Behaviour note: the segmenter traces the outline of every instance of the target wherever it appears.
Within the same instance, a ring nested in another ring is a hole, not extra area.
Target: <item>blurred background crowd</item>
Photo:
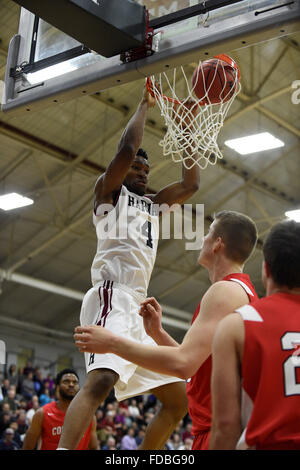
[[[14,364],[8,366],[0,387],[0,450],[21,450],[25,434],[37,409],[52,401],[56,400],[55,389],[55,378],[50,374],[44,376],[40,368],[28,362],[24,368],[18,370]],[[160,404],[154,395],[149,394],[131,398],[122,402],[117,402],[113,391],[96,411],[98,441],[100,450],[136,450],[143,439],[147,425],[153,418]],[[166,444],[166,450],[190,450],[192,446],[191,423],[188,413],[179,424]]]

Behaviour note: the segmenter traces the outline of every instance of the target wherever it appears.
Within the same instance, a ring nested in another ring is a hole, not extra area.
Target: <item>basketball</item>
[[[224,54],[203,62],[194,70],[192,78],[193,91],[202,104],[215,104],[228,101],[235,94],[239,81],[239,71],[234,61],[229,57]]]

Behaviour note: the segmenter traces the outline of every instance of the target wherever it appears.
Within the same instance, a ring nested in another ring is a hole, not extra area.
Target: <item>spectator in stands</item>
[[[39,399],[40,406],[43,406],[53,401],[53,398],[50,397],[49,387],[47,383],[45,386],[44,392],[40,394]]]
[[[14,413],[15,413],[19,406],[19,402],[20,401],[16,400],[16,390],[15,385],[11,385],[8,390],[7,392],[7,396],[3,399],[2,405],[3,407],[3,404],[8,403],[9,405],[9,409]]]
[[[43,382],[44,387],[48,386],[49,392],[50,397],[53,398],[55,395],[55,383],[54,378],[52,374],[48,374],[47,378],[44,379]]]
[[[156,395],[150,394],[147,397],[146,402],[144,406],[144,410],[147,411],[151,408],[152,408],[156,405],[157,401],[157,400],[155,396]]]
[[[114,437],[112,436],[108,436],[107,440],[104,446],[103,446],[101,450],[116,450],[116,441]]]
[[[35,390],[35,392],[39,397],[40,395],[40,394],[44,392],[44,384],[42,376],[42,372],[41,372],[40,368],[36,368],[33,378]]]
[[[10,428],[7,428],[4,433],[4,438],[0,440],[0,451],[3,450],[19,450],[19,446],[18,445],[14,440],[14,430]]]
[[[182,433],[182,436],[181,437],[183,442],[185,442],[185,439],[188,438],[193,438],[191,431],[192,429],[192,423],[188,423],[188,425],[187,423],[185,429]]]
[[[14,440],[18,445],[21,450],[23,444],[22,442],[22,438],[19,432],[18,428],[18,424],[16,418],[12,418],[10,421],[10,425],[9,426],[14,432]]]
[[[10,383],[10,385],[15,385],[17,388],[18,382],[18,373],[16,367],[16,365],[12,364],[9,367],[8,371],[6,375],[6,377],[9,381]]]
[[[129,428],[126,435],[122,437],[121,444],[120,450],[135,450],[137,449],[137,445],[136,441],[134,437],[134,430],[131,426],[131,428]]]
[[[193,440],[193,438],[189,437],[188,437],[184,440],[184,444],[179,447],[178,450],[181,450],[188,451],[192,450]]]
[[[178,432],[173,432],[172,436],[171,437],[167,442],[167,446],[169,450],[178,450],[180,446],[184,445]]]
[[[10,387],[10,382],[8,378],[5,378],[1,387],[1,393],[2,391],[3,400],[7,395],[8,391]]]
[[[26,417],[26,411],[24,410],[20,410],[17,420],[19,432],[21,436],[25,434],[28,427]]]
[[[33,378],[33,372],[29,372],[25,377],[22,382],[21,391],[21,393],[27,401],[31,400],[33,395],[35,392],[35,388]]]
[[[124,408],[128,413],[129,401],[127,398],[126,400],[124,400],[119,403],[119,407],[122,408]]]
[[[114,417],[116,413],[113,403],[108,403],[106,407],[106,416],[110,416]]]
[[[30,426],[32,419],[35,413],[39,408],[40,407],[39,402],[38,396],[37,395],[33,395],[29,410],[27,411],[26,416],[27,425]]]
[[[26,376],[30,373],[34,374],[34,369],[31,361],[27,361],[27,362],[23,370],[23,375]]]
[[[137,436],[135,438],[137,446],[138,447],[142,442],[144,438],[145,434],[145,430],[143,429],[139,429]]]
[[[114,416],[110,414],[106,414],[104,418],[101,420],[101,424],[102,434],[101,440],[105,442],[106,440],[109,435],[116,436],[117,433],[114,421]]]
[[[27,402],[25,398],[20,398],[19,403],[19,410],[27,410],[28,407]]]
[[[11,417],[11,413],[8,411],[2,411],[0,417],[0,437],[2,436],[6,428],[7,429],[9,426]]]
[[[130,405],[128,406],[128,410],[130,417],[132,417],[135,421],[137,418],[141,418],[140,411],[138,407],[137,406],[137,401],[134,399],[132,399]]]

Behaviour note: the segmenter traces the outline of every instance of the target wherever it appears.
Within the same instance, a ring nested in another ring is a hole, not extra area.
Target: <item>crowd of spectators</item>
[[[39,367],[33,367],[29,361],[24,369],[17,370],[16,365],[10,365],[0,385],[0,450],[22,450],[22,443],[33,416],[38,408],[56,399],[55,394],[55,383],[53,375],[44,376]],[[96,412],[97,430],[100,450],[136,450],[144,438],[147,426],[154,416],[160,405],[154,395],[149,394],[118,402],[115,398],[113,390],[108,398],[101,405]],[[191,424],[190,417],[187,415],[179,424],[166,444],[166,450],[190,450],[192,445]]]

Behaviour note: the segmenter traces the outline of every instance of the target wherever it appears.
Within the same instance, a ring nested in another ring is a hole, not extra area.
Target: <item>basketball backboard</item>
[[[4,92],[2,102],[2,111],[18,113],[23,112],[30,112],[84,95],[110,88],[179,66],[213,57],[215,54],[226,53],[264,41],[300,31],[300,1],[268,0],[136,0],[139,4],[145,6],[149,13],[149,25],[154,31],[155,52],[137,60],[126,62],[120,60],[120,55],[106,58],[90,50],[75,39],[70,37],[23,8],[21,12],[18,34],[12,38],[8,53]],[[97,4],[99,0],[85,0]]]

